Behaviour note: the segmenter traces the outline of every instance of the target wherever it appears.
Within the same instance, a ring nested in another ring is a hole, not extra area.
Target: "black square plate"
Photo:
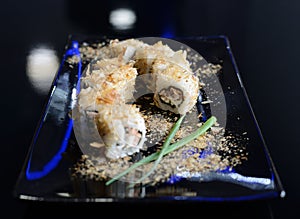
[[[285,194],[254,115],[231,50],[229,40],[224,36],[188,37],[173,39],[189,46],[202,55],[207,62],[221,67],[215,75],[213,80],[205,82],[210,84],[210,90],[220,86],[225,104],[224,110],[210,102],[199,106],[205,108],[210,107],[212,115],[219,114],[224,116],[226,122],[222,122],[228,136],[242,136],[245,140],[243,154],[238,154],[238,142],[234,150],[226,154],[223,150],[223,155],[239,157],[243,156],[247,157],[244,161],[225,171],[217,171],[199,175],[188,179],[183,179],[157,186],[142,187],[132,195],[126,194],[123,182],[117,182],[106,188],[103,183],[87,179],[71,179],[71,170],[74,164],[80,158],[80,153],[73,130],[73,121],[69,115],[75,100],[74,93],[83,70],[88,61],[80,60],[74,64],[70,64],[67,60],[72,57],[81,55],[79,48],[88,45],[96,45],[102,42],[107,42],[108,37],[80,36],[70,35],[65,49],[65,53],[60,66],[48,95],[48,101],[43,111],[22,170],[17,181],[14,193],[17,198],[24,200],[31,200],[57,202],[109,202],[152,201],[156,202],[173,201],[203,201],[214,202],[271,199],[285,196]],[[213,97],[214,91],[205,91],[211,94],[210,100],[217,100],[219,96]]]

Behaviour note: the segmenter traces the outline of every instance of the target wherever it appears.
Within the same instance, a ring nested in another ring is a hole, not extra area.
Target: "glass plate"
[[[64,56],[49,93],[47,102],[45,106],[31,144],[23,167],[16,184],[14,193],[17,198],[24,200],[51,201],[56,202],[109,202],[152,201],[156,202],[171,201],[210,201],[215,202],[253,200],[283,197],[285,193],[280,181],[252,110],[229,44],[229,40],[224,36],[186,37],[173,39],[188,46],[199,53],[207,63],[203,67],[214,71],[205,82],[204,88],[200,93],[202,99],[198,101],[197,106],[198,113],[202,113],[202,120],[213,115],[224,118],[219,121],[221,129],[225,130],[222,143],[229,146],[217,152],[207,148],[199,153],[202,159],[212,154],[216,154],[230,163],[224,168],[211,171],[199,171],[193,174],[184,172],[170,176],[168,180],[154,185],[143,185],[128,189],[126,181],[119,180],[107,186],[103,180],[98,180],[89,175],[78,177],[74,172],[74,168],[83,154],[74,135],[74,122],[70,117],[70,113],[76,101],[76,93],[79,88],[79,80],[83,73],[85,67],[90,61],[89,57],[84,54],[82,48],[95,47],[113,38],[88,36],[70,35],[66,47]],[[196,153],[192,151],[187,151],[186,157]]]

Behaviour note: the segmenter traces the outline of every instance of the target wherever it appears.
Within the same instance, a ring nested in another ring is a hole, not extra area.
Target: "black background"
[[[232,0],[222,1],[213,0],[159,1],[90,1],[68,0],[20,1],[13,0],[9,1],[1,1],[0,7],[1,89],[1,140],[1,217],[6,214],[10,218],[30,218],[48,215],[53,217],[74,212],[90,212],[91,206],[61,206],[53,204],[49,205],[29,205],[13,198],[12,191],[23,163],[45,101],[46,95],[37,92],[30,83],[26,73],[26,61],[30,50],[38,45],[46,45],[54,49],[60,59],[69,33],[75,33],[123,36],[129,35],[150,36],[160,36],[165,33],[171,33],[176,36],[226,35],[229,39],[245,87],[258,122],[287,194],[284,199],[260,203],[228,203],[212,205],[206,203],[194,205],[158,206],[94,206],[101,217],[105,214],[142,217],[144,215],[135,213],[136,209],[145,210],[147,216],[153,215],[179,213],[194,215],[206,213],[243,218],[293,218],[299,216],[300,181],[299,160],[300,149],[299,108],[300,94],[299,90],[300,74],[299,66],[300,2],[295,0],[287,1],[262,1],[258,0],[246,1],[236,1]],[[137,13],[137,22],[134,28],[127,32],[121,32],[112,28],[108,21],[109,12],[119,6],[129,6]],[[40,215],[35,212],[41,210]]]

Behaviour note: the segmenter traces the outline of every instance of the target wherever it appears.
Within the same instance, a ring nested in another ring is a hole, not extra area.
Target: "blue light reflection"
[[[52,158],[43,168],[42,170],[38,171],[30,171],[32,155],[32,152],[30,155],[27,166],[26,171],[26,176],[28,180],[34,180],[39,179],[45,176],[51,172],[52,170],[56,168],[62,158],[62,153],[66,150],[73,126],[73,120],[69,118],[67,129],[62,142],[59,150]],[[64,55],[59,70],[58,75],[60,75],[61,70],[64,63],[67,57],[75,55],[79,57],[78,68],[77,76],[78,76],[77,80],[77,84],[76,89],[78,94],[80,87],[81,70],[82,64],[80,58],[79,44],[75,41],[73,41],[70,49],[67,50]],[[35,143],[42,126],[42,122],[39,127],[36,135],[33,142]],[[55,83],[53,86],[53,91],[55,88]],[[54,92],[51,93],[50,99],[53,94]]]

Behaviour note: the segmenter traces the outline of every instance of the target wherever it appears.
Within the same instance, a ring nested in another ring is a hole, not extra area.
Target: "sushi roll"
[[[156,106],[164,110],[167,110],[181,115],[185,114],[190,111],[197,101],[199,90],[199,79],[189,70],[171,62],[161,59],[157,59],[152,66],[155,77],[155,81],[154,102]]]
[[[101,47],[100,54],[101,54],[99,58],[109,58],[120,57],[124,60],[123,61],[127,62],[134,59],[134,57],[137,51],[142,50],[148,45],[141,41],[136,39],[129,39],[121,40],[115,39],[110,41],[108,45],[102,48]]]
[[[135,66],[138,70],[139,74],[144,74],[151,73],[152,71],[152,66],[154,62],[156,59],[167,58],[171,57],[174,55],[174,51],[168,46],[167,45],[163,45],[161,41],[160,41],[152,45],[150,45],[145,43],[145,46],[141,49],[137,49],[134,58],[135,62]]]
[[[199,79],[193,73],[188,62],[186,51],[181,50],[175,51],[160,41],[152,45],[143,42],[135,39],[122,40],[124,41],[115,40],[111,41],[107,46],[102,48],[103,52],[101,56],[91,62],[87,67],[81,80],[81,90],[78,96],[78,106],[83,114],[92,116],[94,122],[98,133],[105,145],[105,157],[112,159],[118,159],[139,152],[144,146],[146,131],[145,121],[137,106],[131,103],[134,99],[137,77],[142,76],[147,88],[154,93],[154,103],[158,108],[180,114],[185,114],[190,111],[197,101],[199,90]]]
[[[79,95],[82,99],[91,98],[95,100],[98,104],[107,103],[111,104],[119,102],[129,102],[133,100],[133,96],[135,89],[135,80],[138,74],[136,68],[133,67],[134,62],[124,62],[118,58],[108,59],[96,60],[90,63],[87,67],[85,71],[85,75],[81,81],[81,91]],[[89,89],[87,91],[84,89]]]
[[[140,113],[138,108],[134,105],[128,104],[102,104],[97,106],[96,124],[100,135],[102,139],[106,146],[106,150],[105,153],[108,158],[112,159],[116,159],[131,155],[134,153],[138,152],[143,148],[145,140],[146,131],[144,119]]]
[[[133,66],[134,62],[124,62],[117,57],[109,59],[95,60],[88,65],[85,71],[85,75],[81,81],[81,90],[78,96],[78,106],[83,115],[87,115],[94,118],[99,135],[105,146],[105,154],[107,158],[114,159],[130,155],[138,151],[144,146],[146,130],[144,120],[137,107],[132,104],[127,104],[127,102],[133,99],[134,88],[137,71]]]
[[[199,78],[193,74],[190,65],[190,63],[187,59],[187,54],[185,50],[173,51],[168,45],[164,45],[161,41],[159,41],[151,46],[147,46],[142,50],[137,50],[135,57],[135,67],[137,67],[139,74],[143,74],[150,73],[151,77],[147,77],[148,79],[147,85],[154,94],[154,101],[157,107],[161,108],[163,110],[167,110],[179,114],[185,114],[192,109],[192,107],[196,104],[199,92]]]

